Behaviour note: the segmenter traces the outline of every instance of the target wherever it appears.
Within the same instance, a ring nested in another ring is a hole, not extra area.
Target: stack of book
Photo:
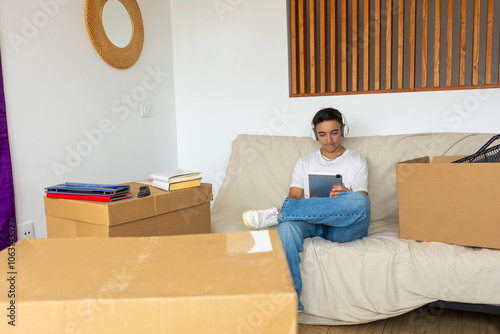
[[[153,186],[167,191],[171,191],[189,188],[197,187],[201,185],[201,172],[197,172],[183,169],[174,169],[168,171],[160,172],[151,174],[152,182]]]
[[[45,188],[45,193],[47,198],[69,199],[93,201],[106,202],[111,202],[131,197],[130,186],[126,185],[108,185],[98,184],[76,183],[71,183],[67,182],[67,183],[57,185]]]

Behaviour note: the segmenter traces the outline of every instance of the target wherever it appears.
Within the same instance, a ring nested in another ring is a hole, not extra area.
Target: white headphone
[[[341,116],[342,121],[341,128],[341,137],[347,137],[349,133],[349,127],[347,121],[345,117],[342,113],[339,112]],[[319,140],[318,138],[316,129],[314,125],[312,125],[312,129],[311,129],[313,136],[313,140],[314,138],[317,142]]]

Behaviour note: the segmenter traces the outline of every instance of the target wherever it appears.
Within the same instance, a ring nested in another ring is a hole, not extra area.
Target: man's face
[[[341,140],[341,125],[339,121],[335,120],[328,120],[317,124],[316,128],[318,139],[324,151],[328,153],[333,153],[340,148]]]

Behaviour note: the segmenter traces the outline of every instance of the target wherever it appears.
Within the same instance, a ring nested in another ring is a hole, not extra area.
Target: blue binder
[[[109,185],[97,184],[75,183],[71,183],[67,182],[67,183],[57,185],[45,188],[45,192],[52,193],[74,194],[78,194],[106,196],[115,195],[128,192],[130,191],[130,186],[126,185]]]

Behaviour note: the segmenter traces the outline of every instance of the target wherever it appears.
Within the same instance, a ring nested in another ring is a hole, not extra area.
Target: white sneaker
[[[244,223],[247,228],[255,230],[261,229],[278,225],[277,217],[278,211],[275,207],[270,209],[262,210],[247,210],[242,214]]]

